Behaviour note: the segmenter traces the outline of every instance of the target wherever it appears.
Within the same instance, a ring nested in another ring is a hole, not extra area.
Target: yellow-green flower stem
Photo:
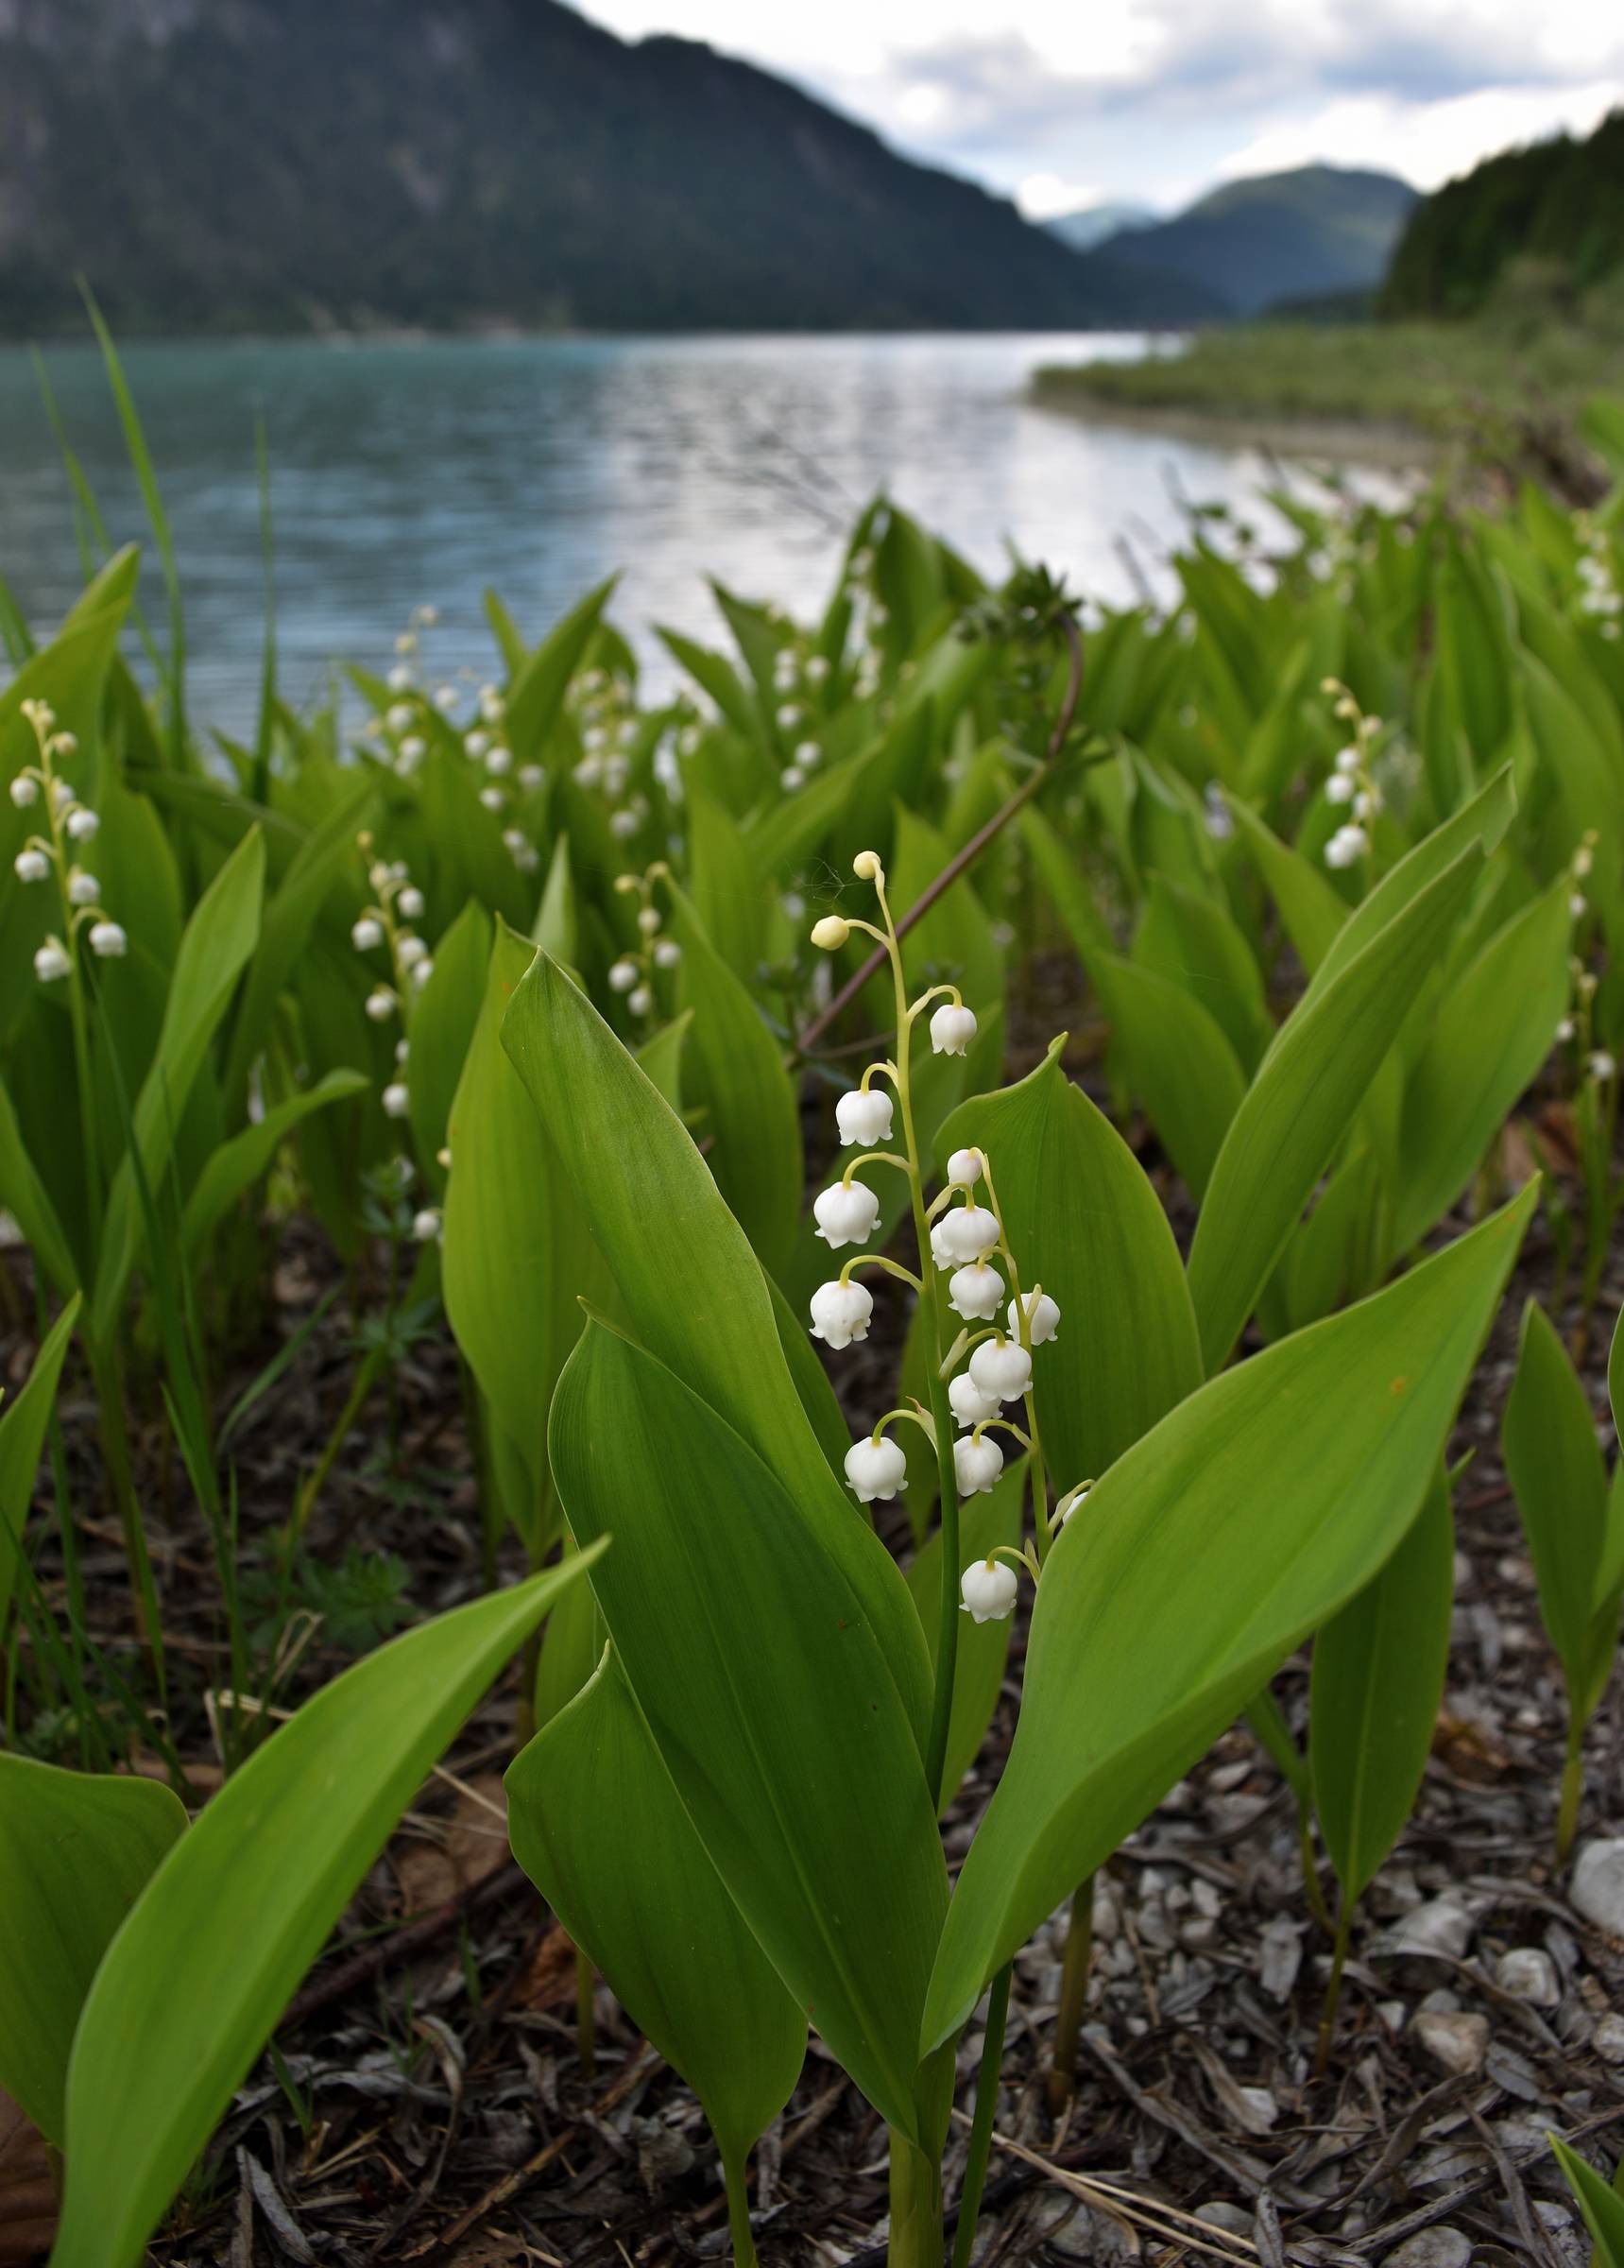
[[[639,912],[658,911],[654,904],[654,884],[658,880],[671,880],[671,870],[666,861],[659,860],[651,864],[642,874],[625,873],[617,877],[614,887],[623,895],[637,894],[639,901]],[[658,967],[654,954],[654,941],[659,935],[658,928],[646,932],[639,919],[637,949],[619,957],[633,961],[641,971],[642,980],[653,996],[658,986]]]
[[[929,1414],[916,1404],[897,1407],[884,1414],[877,1422],[871,1432],[870,1439],[876,1445],[880,1444],[887,1427],[895,1423],[906,1421],[915,1424],[933,1440],[933,1430]]]
[[[838,1280],[843,1286],[848,1283],[854,1270],[864,1265],[875,1266],[907,1283],[917,1293],[921,1293],[923,1288],[917,1275],[883,1254],[858,1254],[843,1265]]]
[[[73,862],[70,839],[65,833],[65,808],[59,802],[53,760],[55,738],[37,715],[33,720],[41,762],[32,774],[40,783],[51,839],[38,842],[51,859],[57,882],[63,923],[63,943],[69,958],[68,989],[77,1081],[78,1087],[87,1203],[91,1221],[99,1228],[101,1216],[101,1178],[99,1143],[99,1115],[96,1108],[86,989],[77,933],[81,916],[99,919],[99,908],[76,908],[69,895],[69,872]]]
[[[911,1175],[914,1169],[906,1158],[889,1151],[870,1151],[860,1154],[847,1164],[842,1175],[841,1186],[848,1189],[857,1172],[865,1164],[885,1163]]]
[[[1029,1452],[1034,1449],[1030,1435],[1014,1421],[1000,1417],[980,1421],[971,1429],[969,1438],[977,1442],[987,1430],[1001,1430],[1009,1434]]]
[[[1046,1471],[1037,1419],[1034,1387],[1029,1385],[1022,1401],[1029,1437],[1031,1487],[1034,1532],[1040,1559],[1046,1555],[1051,1539]],[[1031,1315],[1022,1289],[1018,1269],[1006,1234],[988,1158],[983,1150],[980,1156],[988,1206],[999,1225],[998,1251],[1005,1262],[1018,1329],[1018,1343],[1031,1358],[1033,1350]],[[1041,1288],[1034,1286],[1034,1305]]]
[[[990,1565],[1000,1558],[1003,1558],[1036,1580],[1041,1571],[1031,1544],[1014,1546],[1000,1545],[991,1547],[985,1556],[986,1564]]]
[[[958,1603],[955,1574],[960,1565],[960,1519],[953,1454],[954,1426],[945,1383],[940,1375],[945,1329],[941,1288],[934,1279],[924,1194],[924,1172],[913,1112],[911,1068],[913,1013],[908,1003],[901,952],[880,871],[873,878],[883,924],[882,939],[892,971],[897,1040],[896,1063],[890,1067],[902,1124],[903,1147],[910,1170],[911,1198],[921,1275],[915,1282],[931,1319],[932,1358],[926,1365],[938,1465],[942,1544],[940,1617],[933,1698],[924,1761],[927,1785],[938,1809],[942,1798],[958,1648]]]

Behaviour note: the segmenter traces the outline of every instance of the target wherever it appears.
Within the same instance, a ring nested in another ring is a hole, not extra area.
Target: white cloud
[[[1576,87],[1492,88],[1429,104],[1408,104],[1377,96],[1352,97],[1334,102],[1301,119],[1270,126],[1220,163],[1219,176],[1233,178],[1283,170],[1318,160],[1336,164],[1376,167],[1398,172],[1426,190],[1465,171],[1491,152],[1566,129],[1584,135],[1624,98],[1624,77]]]
[[[1097,185],[1070,180],[1053,173],[1040,172],[1025,176],[1016,186],[1016,200],[1020,210],[1031,220],[1041,221],[1090,209],[1108,200]]]

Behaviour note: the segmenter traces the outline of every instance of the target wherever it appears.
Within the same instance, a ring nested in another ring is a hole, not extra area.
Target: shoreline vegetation
[[[1573,421],[1595,395],[1624,387],[1624,331],[1560,323],[1509,330],[1488,323],[1417,322],[1330,324],[1264,322],[1197,333],[1182,352],[1126,362],[1041,366],[1033,375],[1029,397],[1041,406],[1151,426],[1192,438],[1221,438],[1346,460],[1426,464],[1449,441],[1496,436],[1530,421]]]

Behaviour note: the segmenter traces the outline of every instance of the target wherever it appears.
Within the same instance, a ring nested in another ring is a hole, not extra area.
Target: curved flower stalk
[[[891,1501],[906,1484],[906,1459],[888,1431],[897,1421],[916,1422],[932,1442],[938,1464],[945,1569],[959,1566],[960,1501],[996,1486],[1006,1461],[999,1435],[1010,1436],[1030,1458],[1036,1542],[1020,1552],[1005,1547],[962,1571],[958,1599],[944,1582],[933,1711],[926,1759],[927,1781],[940,1803],[952,1697],[960,1611],[979,1622],[1008,1617],[1016,1605],[1019,1568],[1037,1575],[1052,1534],[1033,1386],[1033,1349],[1056,1335],[1060,1309],[1037,1285],[1025,1295],[1000,1212],[989,1162],[979,1149],[954,1152],[941,1194],[929,1202],[913,1107],[912,1057],[916,1025],[925,1018],[933,1053],[962,1055],[976,1036],[977,1017],[953,986],[933,986],[910,1002],[881,862],[872,850],[854,860],[854,872],[875,888],[880,922],[830,915],[813,925],[812,943],[835,952],[858,930],[881,945],[891,967],[897,1007],[896,1058],[869,1065],[836,1108],[842,1147],[855,1152],[839,1179],[814,1199],[815,1232],[832,1251],[866,1245],[880,1218],[880,1199],[860,1172],[881,1166],[908,1177],[918,1262],[916,1272],[883,1254],[858,1250],[811,1297],[811,1332],[836,1350],[868,1336],[874,1296],[857,1271],[874,1268],[908,1283],[925,1304],[930,1325],[930,1406],[890,1410],[846,1455],[846,1477],[861,1503]],[[1020,1403],[1023,1424],[1003,1415],[1009,1403]],[[949,1338],[955,1317],[966,1326]]]
[[[396,1049],[397,1074],[384,1089],[380,1099],[388,1117],[404,1122],[409,1108],[409,1091],[406,1081],[411,1019],[415,1001],[434,971],[431,949],[414,926],[424,916],[425,901],[403,861],[386,862],[374,857],[375,841],[370,830],[363,830],[356,840],[368,866],[368,880],[375,900],[351,925],[351,940],[356,952],[366,957],[386,948],[389,974],[373,985],[364,1004],[368,1019],[382,1024],[398,1019],[403,1028]]]
[[[1353,693],[1337,679],[1325,679],[1320,690],[1333,701],[1333,716],[1351,727],[1351,737],[1336,755],[1325,787],[1326,801],[1349,812],[1349,817],[1336,829],[1325,845],[1324,854],[1326,865],[1334,869],[1347,869],[1372,858],[1372,826],[1386,803],[1383,789],[1375,775],[1375,757],[1384,730],[1381,718],[1364,713]]]
[[[636,950],[621,954],[608,969],[607,981],[611,990],[624,997],[629,1012],[641,1022],[655,1016],[658,1004],[658,972],[674,971],[681,962],[681,947],[675,939],[663,936],[663,916],[655,902],[654,885],[671,871],[663,861],[652,864],[641,875],[626,872],[617,877],[613,887],[622,895],[638,897]]]
[[[1572,1061],[1576,1077],[1575,1110],[1585,1200],[1585,1256],[1581,1281],[1580,1332],[1587,1335],[1624,1187],[1612,1163],[1619,1112],[1618,1065],[1614,1050],[1602,1042],[1595,1027],[1598,978],[1576,952],[1569,962],[1571,990],[1567,1008],[1552,1037]],[[1587,835],[1574,853],[1570,868],[1570,910],[1579,924],[1589,911],[1583,889],[1594,861],[1593,837]],[[1566,1273],[1564,1258],[1558,1274]]]

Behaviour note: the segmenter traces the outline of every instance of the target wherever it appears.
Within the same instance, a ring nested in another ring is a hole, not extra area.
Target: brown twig
[[[325,2007],[348,1998],[378,1973],[412,1956],[451,1931],[466,1916],[528,1883],[520,1866],[511,1863],[491,1873],[424,1916],[374,1941],[364,1950],[311,1983],[291,2001],[278,2029],[285,2029]]]
[[[897,938],[905,936],[1053,774],[1053,768],[1069,734],[1081,692],[1084,665],[1084,645],[1081,630],[1070,615],[1059,617],[1070,653],[1067,686],[1042,761],[1023,783],[947,864],[896,924]],[[819,1040],[883,966],[886,949],[879,945],[801,1036],[795,1053],[803,1059],[812,1052]]]

